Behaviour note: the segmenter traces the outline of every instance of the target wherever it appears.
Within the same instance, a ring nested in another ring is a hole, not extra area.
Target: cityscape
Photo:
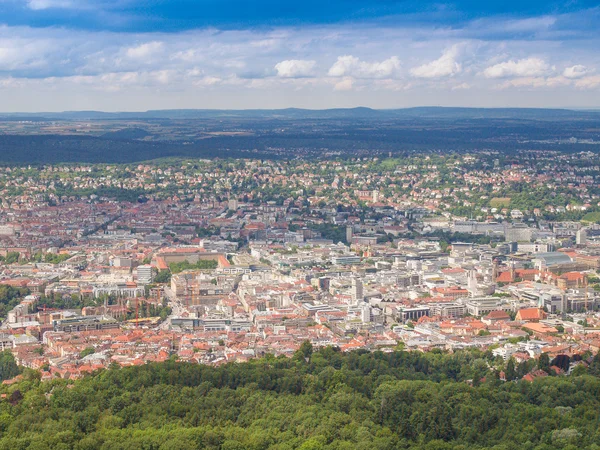
[[[599,167],[593,153],[562,154],[534,151],[508,159],[495,152],[466,155],[434,155],[382,159],[375,157],[320,162],[240,160],[181,160],[178,164],[72,165],[3,168],[2,172],[2,287],[4,291],[2,348],[12,350],[18,364],[42,371],[42,377],[74,379],[114,363],[124,366],[171,359],[217,365],[271,354],[292,356],[306,340],[315,348],[334,346],[344,350],[416,351],[474,349],[491,353],[496,369],[512,358],[517,364],[519,379],[540,376],[535,362],[542,353],[563,361],[552,369],[568,375],[579,366],[587,367],[589,355],[599,350],[600,268]]]
[[[380,0],[278,1],[268,0],[0,0],[0,450],[600,450],[600,6],[587,0],[448,2]]]

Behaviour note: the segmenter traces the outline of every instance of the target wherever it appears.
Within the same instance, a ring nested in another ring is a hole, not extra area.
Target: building
[[[353,229],[351,226],[347,226],[346,229],[346,241],[347,243],[351,243],[352,241],[353,233]]]
[[[581,288],[587,284],[586,279],[586,274],[579,272],[568,272],[561,275],[556,281],[557,287],[560,289],[564,290],[577,288]]]
[[[546,253],[540,253],[536,254],[533,260],[536,269],[540,270],[544,270],[544,269],[562,265],[567,265],[573,262],[571,258],[566,253],[560,252],[550,252]]]
[[[430,316],[439,316],[443,318],[458,318],[462,317],[467,313],[467,309],[465,305],[461,303],[455,302],[449,302],[445,303],[434,303],[429,305],[430,311]]]
[[[351,293],[352,299],[354,304],[357,304],[363,301],[364,299],[363,283],[361,282],[363,281],[358,278],[353,278],[352,281]]]
[[[401,311],[399,319],[404,323],[411,321],[416,321],[422,317],[430,315],[430,307],[423,306],[423,307],[405,308]]]
[[[505,238],[506,242],[530,242],[532,235],[532,229],[523,223],[516,223],[506,227],[505,232]]]
[[[522,243],[517,243],[517,251],[525,253],[544,253],[551,252],[555,250],[555,245],[548,243],[541,243],[537,242],[533,243],[526,243],[520,242]]]
[[[524,308],[526,309],[521,309],[517,312],[515,320],[536,323],[547,318],[547,314],[540,308]]]
[[[497,311],[492,311],[480,320],[487,325],[491,325],[498,322],[505,322],[510,320],[511,319],[509,315],[504,311],[500,310],[495,310]]]
[[[420,285],[422,281],[420,273],[414,272],[416,273],[412,273],[403,275],[399,275],[396,280],[397,286],[401,288],[406,288]]]
[[[352,255],[344,255],[342,256],[334,256],[331,260],[333,265],[345,265],[358,264],[362,261],[360,256]]]
[[[585,245],[587,242],[587,231],[584,227],[576,232],[576,244],[579,245]]]
[[[479,317],[488,314],[493,311],[512,311],[513,309],[512,305],[500,298],[494,297],[474,297],[465,302],[465,305],[469,314]]]
[[[75,317],[54,321],[53,324],[54,331],[71,332],[75,332],[97,330],[114,329],[119,328],[119,324],[116,320],[102,316],[77,316]]]
[[[132,260],[129,258],[119,257],[115,257],[112,261],[112,266],[122,268],[131,268],[132,266]]]
[[[154,278],[154,274],[152,266],[148,265],[141,265],[136,268],[137,276],[137,282],[140,284],[151,284]]]
[[[0,333],[0,351],[4,351],[8,349],[12,349],[14,346],[14,336],[10,334],[2,333]]]

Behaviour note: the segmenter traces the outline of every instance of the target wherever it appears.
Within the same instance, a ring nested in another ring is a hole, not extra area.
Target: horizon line
[[[455,109],[478,110],[543,110],[582,111],[593,112],[600,111],[600,106],[590,107],[567,106],[545,107],[529,106],[531,107],[515,106],[437,106],[429,105],[411,106],[392,108],[376,108],[358,105],[360,106],[344,107],[314,108],[293,107],[271,108],[166,108],[139,110],[108,110],[94,109],[43,111],[0,111],[0,115],[20,115],[44,114],[91,113],[120,114],[133,113],[143,113],[165,111],[237,111],[241,112],[254,111],[282,111],[293,110],[323,112],[334,110],[354,110],[361,109],[375,111],[393,111],[417,109]]]

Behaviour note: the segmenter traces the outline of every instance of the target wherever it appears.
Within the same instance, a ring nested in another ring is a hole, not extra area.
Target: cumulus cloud
[[[538,77],[548,75],[552,70],[548,63],[542,59],[534,57],[517,60],[511,60],[490,66],[483,71],[483,75],[488,78],[530,77]]]
[[[594,76],[589,76],[579,79],[575,81],[575,86],[582,89],[592,89],[600,86],[600,75],[596,75]]]
[[[60,100],[48,104],[60,109],[66,105],[80,105],[85,92],[121,92],[113,97],[97,95],[105,107],[126,109],[137,103],[125,98],[125,93],[139,94],[140,103],[154,97],[157,105],[177,106],[176,101],[186,102],[199,93],[216,102],[231,101],[231,105],[251,107],[252,90],[259,89],[273,93],[279,104],[331,105],[331,91],[353,91],[346,101],[372,105],[391,105],[396,100],[402,104],[431,103],[447,94],[447,103],[460,97],[457,91],[470,88],[480,92],[491,91],[483,102],[492,105],[496,102],[506,103],[505,94],[493,90],[506,81],[506,88],[523,90],[545,89],[558,95],[546,96],[553,105],[563,104],[566,98],[570,105],[593,102],[593,98],[581,91],[599,89],[597,56],[586,47],[552,46],[545,41],[507,40],[474,40],[462,30],[443,30],[420,27],[398,28],[365,27],[359,38],[347,25],[321,27],[317,29],[289,28],[218,30],[208,28],[170,33],[129,33],[48,27],[40,28],[0,25],[0,97],[6,111],[20,109],[25,102],[15,93],[18,88],[25,95],[38,92]],[[36,0],[41,8],[60,4],[65,0]],[[94,5],[90,0],[77,0],[76,12]],[[549,55],[534,65],[535,57],[522,60],[514,55],[543,55]],[[32,109],[41,109],[43,105],[34,96],[29,103]],[[440,42],[458,43],[440,52]],[[402,92],[402,96],[386,95],[384,91]],[[572,100],[574,94],[578,94],[582,100]],[[409,66],[403,61],[419,61]],[[304,94],[295,96],[298,89]],[[585,66],[573,65],[581,61]]]
[[[317,61],[311,60],[285,60],[280,62],[275,65],[275,69],[279,77],[290,78],[294,78],[309,77],[314,75],[314,69]]]
[[[155,41],[144,43],[143,44],[127,48],[125,53],[128,58],[135,59],[142,59],[151,57],[162,51],[164,46],[163,42]]]
[[[412,68],[410,72],[413,77],[420,78],[442,78],[456,75],[462,71],[462,65],[457,60],[459,53],[459,47],[456,45],[444,51],[441,57],[436,60],[430,62],[417,67]]]
[[[351,77],[344,77],[341,81],[337,82],[334,86],[334,90],[339,91],[348,91],[352,89],[353,87],[353,81]]]
[[[581,65],[573,65],[575,66],[565,68],[563,72],[563,76],[570,79],[575,79],[580,78],[588,74],[590,72],[589,71],[585,66]]]
[[[525,77],[509,79],[505,81],[496,87],[500,89],[515,88],[533,88],[537,89],[546,88],[555,88],[561,86],[567,86],[571,84],[572,81],[562,76],[556,76],[554,77]]]
[[[328,75],[332,77],[341,77],[350,76],[356,78],[391,78],[398,75],[401,67],[399,59],[395,56],[389,58],[380,62],[368,62],[362,61],[358,58],[351,55],[337,57],[337,60],[328,71]]]

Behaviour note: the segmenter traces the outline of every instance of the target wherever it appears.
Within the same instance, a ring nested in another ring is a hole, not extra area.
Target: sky
[[[368,0],[0,0],[0,112],[27,112],[81,110],[126,111],[189,108],[241,109],[298,107],[315,109],[343,107],[401,108],[415,106],[534,107],[600,108],[600,1],[462,0],[451,2]]]

